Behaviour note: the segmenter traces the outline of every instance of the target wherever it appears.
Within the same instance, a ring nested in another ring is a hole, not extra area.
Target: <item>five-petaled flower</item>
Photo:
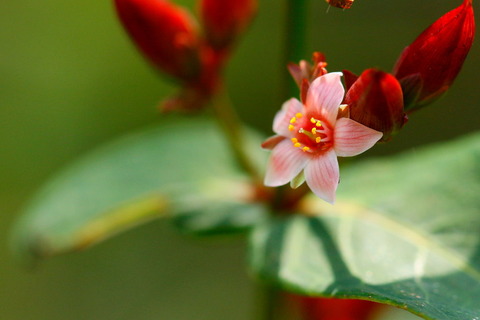
[[[277,135],[266,140],[262,146],[272,150],[264,182],[268,186],[280,186],[290,182],[292,187],[297,187],[305,180],[307,184],[316,195],[330,203],[334,204],[336,191],[339,181],[339,168],[337,156],[346,157],[355,156],[369,149],[382,137],[382,133],[367,127],[346,117],[341,117],[337,119],[345,91],[341,82],[342,73],[336,72],[326,74],[314,80],[307,93],[305,104],[293,98],[284,103],[282,110],[278,112],[274,119],[273,130]]]

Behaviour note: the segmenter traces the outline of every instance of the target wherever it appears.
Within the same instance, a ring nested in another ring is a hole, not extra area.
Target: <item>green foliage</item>
[[[480,134],[459,141],[396,157],[389,160],[371,161],[343,170],[337,202],[333,207],[313,197],[306,198],[295,213],[258,226],[253,233],[251,240],[251,268],[262,277],[280,286],[303,294],[367,299],[386,303],[407,309],[427,319],[478,319],[480,308],[478,301],[480,293],[480,172]]]
[[[157,127],[131,135],[94,152],[63,171],[43,188],[26,210],[16,229],[14,242],[17,252],[41,257],[86,247],[119,232],[149,220],[161,217],[169,218],[185,233],[205,235],[246,231],[254,227],[250,240],[251,251],[250,262],[254,273],[278,286],[303,294],[367,299],[390,304],[406,309],[428,319],[476,319],[480,313],[477,298],[480,294],[480,161],[480,135],[392,158],[369,161],[343,170],[336,204],[331,206],[313,196],[303,198],[296,211],[268,218],[265,205],[249,203],[254,191],[248,180],[235,165],[225,142],[215,123],[205,120],[185,120],[169,118]],[[260,140],[249,134],[250,148],[257,163],[264,163],[264,153],[257,147]]]
[[[252,196],[252,188],[245,177],[234,165],[228,148],[215,123],[204,120],[182,120],[178,118],[170,118],[157,127],[125,137],[92,153],[60,173],[41,190],[26,210],[16,229],[14,244],[16,251],[22,254],[28,253],[41,257],[86,247],[118,232],[152,219],[162,217],[175,217],[183,230],[194,233],[229,232],[247,228],[253,223],[264,218],[264,211],[261,206],[247,204],[248,197]],[[255,139],[253,143],[259,145],[259,141]],[[200,211],[202,215],[192,215]]]

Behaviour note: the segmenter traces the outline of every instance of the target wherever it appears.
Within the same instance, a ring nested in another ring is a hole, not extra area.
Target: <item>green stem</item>
[[[238,165],[250,175],[256,185],[261,185],[262,178],[253,163],[245,149],[245,142],[243,128],[241,127],[239,118],[235,111],[227,94],[223,88],[222,88],[213,103],[213,109],[217,119],[227,139]]]
[[[261,307],[259,311],[259,315],[260,319],[265,320],[277,320],[279,315],[278,311],[280,308],[279,304],[280,300],[279,294],[280,294],[279,290],[267,284],[259,285],[259,295],[256,300],[261,302]]]
[[[308,0],[287,0],[286,25],[285,64],[292,62],[298,63],[299,60],[307,58],[306,56],[307,52],[307,42],[306,40],[307,36],[308,6]],[[288,96],[284,98],[298,95],[298,90],[294,81],[287,75],[286,81],[286,85]]]
[[[301,60],[306,58],[307,50],[307,31],[308,9],[309,0],[287,0],[286,23],[285,52],[285,65],[291,62],[297,63]],[[285,71],[284,86],[284,95],[282,100],[285,100],[291,97],[299,97],[299,90],[295,82],[291,77],[289,73]],[[275,197],[273,205],[274,208],[281,206],[285,198],[287,193],[291,192],[290,187],[287,185],[276,189]]]

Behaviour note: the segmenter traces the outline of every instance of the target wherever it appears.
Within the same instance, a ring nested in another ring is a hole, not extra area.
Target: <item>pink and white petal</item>
[[[346,157],[354,156],[362,153],[369,149],[379,141],[384,134],[380,132],[365,126],[353,120],[346,118],[342,118],[337,121],[334,131],[334,149],[337,155],[337,156]]]
[[[333,127],[335,124],[339,107],[343,100],[345,91],[341,81],[342,72],[334,72],[332,73],[328,73],[314,80],[311,84],[307,94],[306,107],[323,119],[319,120],[327,120]]]
[[[284,140],[277,145],[272,151],[267,168],[264,184],[272,187],[284,185],[296,177],[305,167],[310,158],[308,155],[299,148],[295,148],[290,140]]]
[[[339,166],[336,154],[332,149],[324,154],[313,159],[308,163],[305,169],[305,178],[308,185],[315,195],[324,200],[332,204],[334,203],[339,180]]]
[[[291,136],[291,132],[288,130],[289,124],[290,126],[290,121],[297,113],[301,113],[303,110],[303,104],[295,98],[291,98],[282,105],[282,109],[277,113],[274,119],[273,126],[273,131],[278,134],[288,137]]]
[[[271,150],[275,147],[282,141],[286,138],[277,134],[266,139],[261,145],[262,148],[264,149]]]

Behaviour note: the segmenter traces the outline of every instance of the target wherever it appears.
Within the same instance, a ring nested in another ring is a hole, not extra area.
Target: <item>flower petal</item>
[[[326,120],[333,126],[335,125],[338,109],[343,99],[345,91],[341,81],[342,72],[334,72],[332,73],[328,73],[316,79],[312,82],[307,95],[307,101],[306,105],[308,109],[311,109],[323,119],[321,120]]]
[[[279,135],[275,135],[266,139],[261,145],[261,146],[263,149],[274,150],[272,149],[278,145],[278,143],[279,143],[285,139],[285,137]]]
[[[360,154],[371,148],[382,137],[382,133],[365,126],[353,120],[346,118],[342,118],[338,120],[334,130],[334,149],[337,155],[337,156],[348,157]]]
[[[335,194],[339,181],[339,167],[337,157],[335,152],[331,150],[318,157],[311,160],[307,165],[305,169],[305,178],[307,183],[310,188],[317,196],[326,201],[333,204],[335,200]]]
[[[284,140],[277,145],[272,151],[267,168],[264,184],[272,187],[284,185],[296,177],[304,168],[309,160],[309,156],[299,148],[293,147],[292,142],[288,140]]]
[[[291,98],[282,105],[282,109],[277,113],[274,119],[273,127],[273,131],[278,134],[287,137],[291,136],[291,132],[288,129],[291,120],[293,116],[294,117],[296,113],[301,113],[303,110],[303,104],[295,98]]]

